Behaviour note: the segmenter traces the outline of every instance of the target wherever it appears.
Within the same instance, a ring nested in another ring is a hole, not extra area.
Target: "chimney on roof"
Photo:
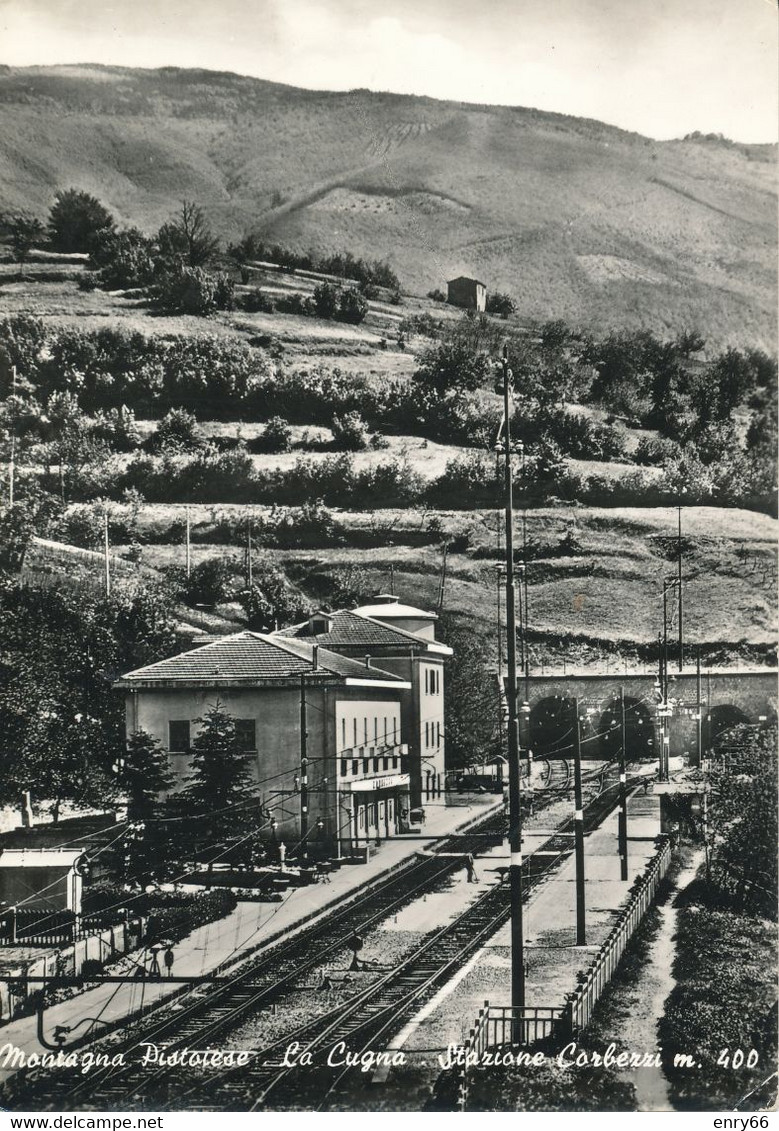
[[[365,664],[366,668],[370,668],[371,666],[371,657],[369,654],[365,656]]]
[[[315,643],[312,650],[312,667],[314,671],[318,670],[318,656],[319,646]]]

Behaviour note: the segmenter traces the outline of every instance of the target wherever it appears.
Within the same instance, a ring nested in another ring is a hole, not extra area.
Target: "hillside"
[[[0,209],[30,208],[45,216],[56,189],[74,185],[100,196],[122,221],[153,230],[187,197],[203,205],[221,236],[233,240],[251,228],[279,242],[320,251],[347,248],[357,255],[388,259],[408,290],[421,294],[457,273],[473,274],[516,297],[525,318],[562,317],[597,331],[612,326],[645,326],[662,334],[695,324],[713,345],[736,344],[776,349],[776,148],[703,139],[659,143],[600,123],[527,109],[478,106],[391,94],[313,92],[234,75],[172,68],[149,71],[91,66],[0,70]]]

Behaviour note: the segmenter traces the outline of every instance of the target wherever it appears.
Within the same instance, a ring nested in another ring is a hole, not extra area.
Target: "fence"
[[[588,1025],[596,1004],[616,970],[627,945],[655,898],[660,884],[667,874],[672,855],[671,839],[666,833],[657,838],[658,850],[633,888],[629,899],[575,990],[561,1007],[527,1006],[519,1010],[509,1006],[492,1006],[486,1001],[465,1043],[458,1052],[457,1110],[466,1111],[468,1091],[467,1071],[469,1067],[480,1064],[487,1049],[505,1045],[528,1047],[559,1039],[568,1040]]]
[[[77,941],[26,961],[6,963],[0,971],[0,1025],[23,1012],[27,997],[44,989],[40,982],[27,982],[34,977],[76,976],[88,969],[87,964],[101,967],[140,945],[145,927],[144,919],[135,920],[95,931]],[[31,945],[26,938],[20,946]]]

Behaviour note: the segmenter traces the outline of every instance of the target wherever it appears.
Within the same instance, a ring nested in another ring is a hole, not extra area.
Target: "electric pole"
[[[575,810],[574,817],[575,839],[576,893],[576,914],[577,946],[586,946],[586,921],[585,876],[582,781],[581,772],[581,723],[579,709],[579,699],[575,698],[574,703],[575,717],[574,724],[574,792]]]
[[[626,781],[626,739],[627,735],[624,684],[620,689],[621,723],[621,741],[619,770],[620,798],[619,827],[618,831],[619,851],[621,866],[621,880],[627,880],[628,876],[627,810]]]
[[[696,657],[696,687],[697,695],[696,718],[696,747],[698,767],[702,767],[703,759],[702,726],[702,706],[701,683],[701,659],[700,646],[698,646]]]
[[[509,825],[512,974],[511,1002],[512,1006],[512,1043],[524,1044],[525,973],[523,927],[522,840],[520,790],[520,756],[517,701],[518,694],[514,574],[513,497],[513,480],[511,458],[511,416],[512,406],[511,387],[512,375],[508,362],[508,347],[504,344],[502,360],[502,389],[504,400],[505,507],[506,617],[508,700],[507,744],[509,779]]]
[[[305,687],[305,674],[301,672],[300,683],[300,826],[301,848],[303,861],[307,862],[308,849],[307,845],[308,823],[308,787],[307,764],[307,709]]]
[[[188,579],[191,574],[191,523],[190,508],[188,505],[186,508],[186,575]]]
[[[109,542],[109,524],[108,511],[104,510],[104,585],[106,597],[110,596],[111,590],[110,561]]]
[[[15,412],[16,374],[16,366],[12,365],[12,372],[11,405],[10,428],[9,482],[9,507],[13,507],[14,501],[15,475]]]
[[[683,597],[682,593],[683,579],[682,548],[681,503],[678,504],[678,538],[677,542],[678,556],[678,574],[677,581],[679,593],[678,600],[678,670],[681,674],[683,670],[684,649],[683,644]]]

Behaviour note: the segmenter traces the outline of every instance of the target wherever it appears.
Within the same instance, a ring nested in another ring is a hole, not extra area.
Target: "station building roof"
[[[367,682],[379,685],[391,684],[402,690],[407,686],[400,677],[333,652],[312,642],[244,631],[127,673],[113,685],[125,689],[166,685],[192,686],[200,684],[219,686],[263,684],[269,681],[283,681],[306,675],[313,675],[357,686]]]

